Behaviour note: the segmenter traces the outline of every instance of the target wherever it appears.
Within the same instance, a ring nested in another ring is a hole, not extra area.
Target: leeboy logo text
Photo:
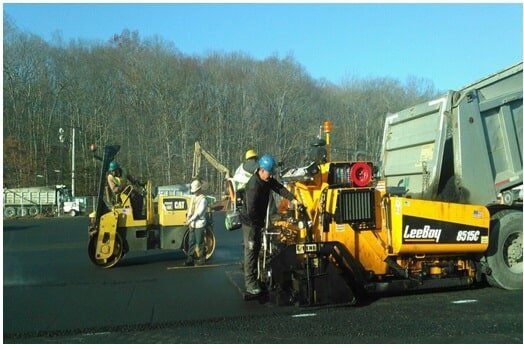
[[[430,225],[426,225],[421,229],[410,229],[409,225],[406,225],[403,237],[405,238],[403,239],[431,239],[438,243],[440,239],[442,229],[431,229]]]

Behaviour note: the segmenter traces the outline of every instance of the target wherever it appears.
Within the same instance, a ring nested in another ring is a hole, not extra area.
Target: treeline
[[[71,168],[71,127],[76,127],[76,195],[91,195],[95,194],[100,167],[89,150],[90,144],[120,144],[122,148],[116,159],[136,177],[148,178],[158,185],[185,183],[191,179],[194,143],[198,140],[201,145],[232,171],[237,167],[247,149],[254,148],[260,153],[272,153],[287,166],[300,165],[309,144],[318,133],[322,120],[329,119],[335,124],[332,136],[335,159],[353,158],[356,151],[365,152],[367,159],[375,161],[379,155],[385,116],[414,103],[429,99],[437,94],[432,83],[422,79],[412,78],[403,83],[391,78],[350,79],[339,85],[313,79],[292,56],[281,57],[273,56],[260,61],[241,53],[213,53],[203,57],[186,55],[178,51],[174,45],[157,37],[142,39],[138,33],[125,30],[104,42],[85,42],[79,40],[65,43],[58,36],[49,43],[38,36],[20,31],[6,16],[4,20],[4,102],[3,106],[4,188],[61,183],[70,184]],[[211,185],[213,192],[219,190],[223,178],[203,159],[202,175]],[[58,128],[65,128],[65,142],[59,142]]]

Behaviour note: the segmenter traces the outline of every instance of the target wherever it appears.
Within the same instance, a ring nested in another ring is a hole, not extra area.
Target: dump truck
[[[522,225],[523,179],[522,172],[523,66],[521,62],[468,85],[457,91],[449,91],[439,98],[407,108],[386,118],[381,155],[381,175],[388,189],[403,192],[407,197],[429,200],[437,200],[486,206],[499,233],[499,240],[494,242],[503,246],[505,250],[500,260],[488,255],[483,262],[499,269],[506,265],[516,273],[522,273]],[[513,287],[511,283],[494,274],[486,276],[490,284],[502,287]]]
[[[522,95],[523,89],[522,62],[466,86],[458,91],[450,91],[434,100],[413,106],[388,116],[385,122],[381,156],[381,175],[385,180],[388,187],[404,187],[409,197],[425,199],[442,199],[447,201],[488,205],[503,205],[509,208],[522,205],[522,134]]]
[[[68,189],[65,185],[56,185],[52,186],[35,187],[19,188],[3,188],[4,218],[24,217],[27,216],[33,217],[40,214],[47,215],[57,215],[60,211],[74,216],[85,211],[86,204],[85,199],[77,198],[72,198]]]
[[[306,306],[332,304],[352,304],[371,295],[453,287],[466,287],[487,281],[494,286],[510,289],[522,289],[522,246],[511,238],[511,244],[505,244],[511,236],[522,242],[522,211],[514,210],[517,219],[513,219],[509,231],[501,223],[507,215],[489,205],[454,202],[412,197],[403,187],[387,186],[384,180],[373,178],[373,163],[361,161],[332,161],[330,155],[330,135],[332,123],[324,122],[326,156],[302,167],[288,170],[281,174],[281,180],[303,204],[294,207],[279,204],[279,215],[275,217],[267,216],[271,221],[262,232],[262,246],[258,263],[258,276],[267,297],[278,305],[295,304]]]

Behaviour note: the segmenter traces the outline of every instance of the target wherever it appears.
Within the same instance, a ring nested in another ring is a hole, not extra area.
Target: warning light
[[[331,121],[327,120],[323,123],[324,132],[328,133],[331,132],[332,128],[332,124],[333,125]]]

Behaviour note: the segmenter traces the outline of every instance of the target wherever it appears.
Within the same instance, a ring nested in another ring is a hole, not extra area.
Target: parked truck
[[[49,216],[56,215],[61,212],[74,216],[85,211],[86,202],[84,198],[72,198],[66,185],[55,185],[53,186],[18,188],[4,188],[3,193],[3,210],[5,218],[9,218],[29,216],[33,217],[41,214]]]
[[[433,200],[486,206],[491,213],[492,229],[499,230],[498,241],[490,242],[490,246],[501,245],[505,252],[496,260],[487,253],[485,259],[491,259],[491,266],[507,265],[513,273],[522,275],[522,225],[523,179],[522,172],[523,66],[521,62],[466,86],[458,91],[449,91],[439,98],[407,108],[386,118],[381,155],[381,176],[385,181],[388,192],[395,192],[416,199]],[[504,287],[509,281],[498,280],[492,275],[486,275],[491,284]]]

